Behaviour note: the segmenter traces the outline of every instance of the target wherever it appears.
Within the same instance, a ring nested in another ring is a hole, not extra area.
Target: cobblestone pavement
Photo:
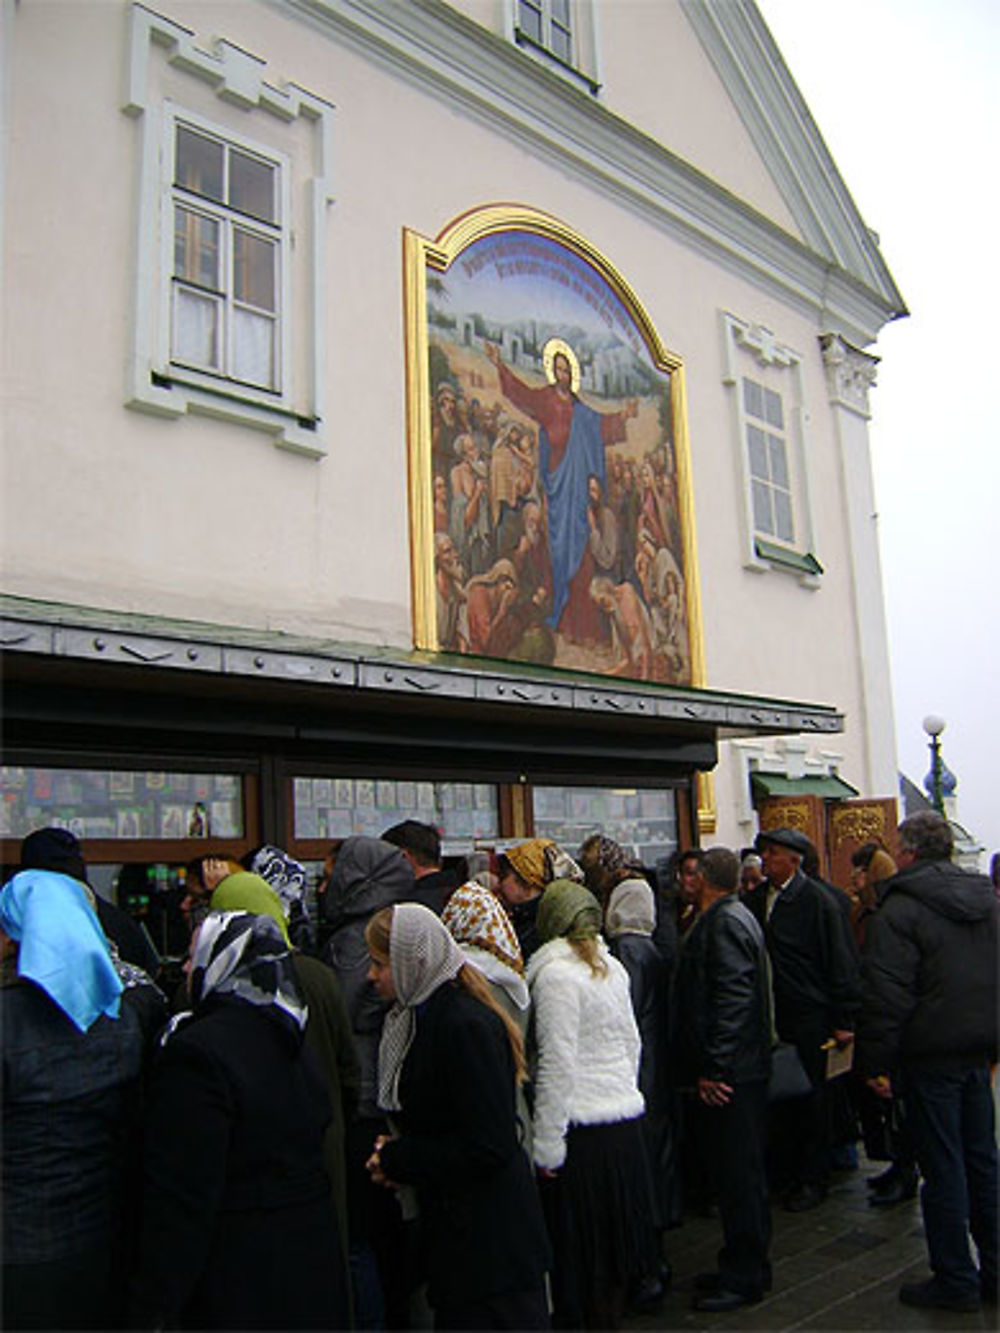
[[[624,1326],[628,1330],[723,1329],[738,1331],[822,1330],[826,1333],[859,1333],[863,1330],[967,1330],[971,1333],[998,1327],[996,1307],[969,1314],[916,1310],[899,1303],[898,1290],[903,1282],[923,1280],[929,1276],[918,1200],[886,1209],[870,1208],[865,1180],[883,1168],[864,1164],[860,1169],[836,1176],[827,1200],[815,1210],[793,1215],[774,1207],[773,1290],[760,1305],[725,1314],[701,1314],[691,1310],[694,1274],[714,1269],[721,1236],[717,1218],[689,1218],[681,1228],[667,1234],[666,1251],[675,1277],[660,1314],[626,1319]]]

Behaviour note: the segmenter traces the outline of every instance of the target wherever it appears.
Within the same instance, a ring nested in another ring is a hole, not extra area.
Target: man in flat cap
[[[794,1043],[814,1089],[811,1095],[776,1109],[790,1120],[778,1140],[787,1152],[784,1204],[789,1211],[800,1212],[817,1206],[825,1197],[832,1142],[831,1100],[826,1079],[827,1052],[830,1041],[842,1049],[853,1042],[855,1022],[861,999],[859,958],[845,917],[827,889],[802,873],[801,864],[811,845],[797,830],[786,827],[763,831],[756,841],[766,879],[743,900],[762,925],[772,965],[776,1028],[780,1039]]]

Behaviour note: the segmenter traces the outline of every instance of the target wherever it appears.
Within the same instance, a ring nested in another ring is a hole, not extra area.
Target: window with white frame
[[[571,0],[518,0],[518,32],[526,39],[542,47],[562,62],[572,65],[574,61],[574,50]]]
[[[782,399],[780,394],[751,378],[742,379],[743,401],[755,531],[789,545],[794,545],[795,535],[793,503]]]
[[[192,412],[253,427],[269,436],[277,446],[318,459],[326,453],[329,418],[325,368],[326,208],[332,201],[333,107],[236,42],[196,33],[138,3],[129,9],[128,76],[122,110],[138,124],[132,329],[126,372],[126,403],[130,408],[177,420]]]
[[[597,48],[594,15],[594,0],[508,0],[513,37],[521,47],[555,72],[595,94],[600,90],[597,72]]]
[[[169,118],[173,170],[169,207],[174,256],[170,281],[171,361],[175,364],[276,393],[281,389],[281,296],[287,233],[283,210],[283,162],[178,117]]]
[[[801,356],[793,349],[781,343],[770,330],[722,311],[724,358],[723,382],[731,393],[736,464],[743,488],[740,510],[745,567],[760,573],[779,568],[798,576],[805,585],[815,587],[823,570],[815,551],[815,538],[809,492]]]

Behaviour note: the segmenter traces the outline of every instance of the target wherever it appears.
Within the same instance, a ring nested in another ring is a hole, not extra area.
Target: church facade
[[[620,837],[652,864],[700,838],[741,846],[779,816],[808,829],[831,865],[844,839],[891,826],[897,770],[867,428],[880,329],[906,308],[753,0],[679,0],[648,7],[580,0],[156,0],[152,3],[4,3],[3,214],[5,507],[3,600],[5,684],[4,852],[41,822],[74,827],[95,864],[178,865],[209,842],[238,852],[266,839],[320,861],[331,840],[414,817],[437,823],[456,854],[538,831],[574,844],[596,828]]]

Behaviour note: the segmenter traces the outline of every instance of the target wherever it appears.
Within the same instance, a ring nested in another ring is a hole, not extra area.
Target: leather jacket
[[[762,931],[752,915],[734,895],[721,898],[700,916],[685,938],[680,953],[672,1006],[675,1017],[673,1056],[678,1081],[683,1085],[695,1083],[699,1077],[735,1084],[767,1079],[770,1075],[772,1028],[767,956]]]

